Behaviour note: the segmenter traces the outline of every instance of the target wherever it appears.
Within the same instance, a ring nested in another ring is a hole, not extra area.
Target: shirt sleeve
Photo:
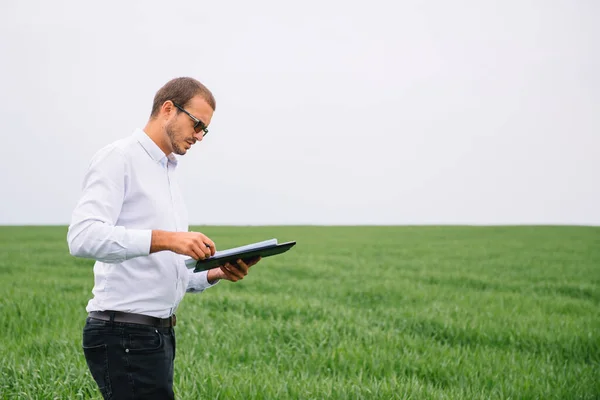
[[[193,270],[188,270],[189,275],[189,279],[188,284],[186,291],[189,293],[199,293],[217,284],[218,281],[213,284],[210,284],[207,279],[207,275],[208,271],[203,271],[198,273],[194,273]]]
[[[67,236],[67,240],[71,254],[78,257],[89,258],[108,263],[118,263],[136,257],[149,255],[152,231],[141,229],[127,229],[122,226],[116,226],[125,195],[126,176],[128,169],[125,156],[119,148],[109,147],[99,151],[92,160],[84,178],[82,195],[73,213]]]

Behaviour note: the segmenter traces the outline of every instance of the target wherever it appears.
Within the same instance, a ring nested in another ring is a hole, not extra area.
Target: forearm
[[[150,250],[150,253],[160,252],[158,251],[172,250],[172,244],[174,240],[174,232],[165,231],[161,230],[152,230]]]

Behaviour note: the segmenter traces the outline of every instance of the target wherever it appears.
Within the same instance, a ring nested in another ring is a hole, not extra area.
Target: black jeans
[[[96,320],[88,317],[83,332],[83,349],[88,367],[104,398],[117,400],[124,399],[174,399],[173,387],[173,367],[176,347],[174,330],[170,327],[160,328],[143,325]]]

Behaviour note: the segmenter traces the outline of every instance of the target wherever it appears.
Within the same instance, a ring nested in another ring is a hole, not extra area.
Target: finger
[[[210,238],[203,234],[202,233],[203,238],[203,242],[210,250],[210,256],[213,256],[216,251],[216,246],[214,242]]]
[[[202,250],[205,256],[205,258],[208,258],[212,256],[214,252],[212,251],[210,247],[203,243],[201,247]]]
[[[239,278],[230,272],[230,271],[227,267],[228,264],[226,264],[219,267],[225,276],[224,279],[226,279],[230,281],[236,282]]]
[[[206,255],[207,258],[213,256],[215,252],[214,245],[214,243],[209,243],[209,241],[208,240],[204,240],[201,244],[201,247]]]
[[[216,270],[215,272],[216,276],[218,279],[231,280],[229,276],[227,274],[222,268],[222,266],[219,266],[214,269]]]
[[[215,256],[214,255],[216,251],[216,246],[214,242],[211,239],[207,238],[207,242],[204,242],[208,244],[211,252],[211,256]]]
[[[201,255],[202,253],[198,251],[197,250],[194,245],[189,245],[183,252],[184,254],[189,256],[196,260],[197,260],[201,259]]]
[[[239,279],[243,279],[244,276],[247,275],[247,268],[246,271],[245,271],[235,263],[230,263],[230,269]]]
[[[195,259],[202,260],[208,258],[205,251],[204,251],[200,245],[196,244],[192,246],[194,251],[197,255],[197,258]]]
[[[226,269],[239,279],[243,279],[243,278],[246,274],[241,271],[237,266],[231,263],[226,263]]]
[[[201,234],[200,235],[200,236],[195,238],[194,242],[198,250],[202,253],[202,258],[200,259],[205,259],[211,256],[211,251],[209,247],[208,248],[204,241],[205,236]]]
[[[238,259],[237,262],[237,269],[241,271],[239,272],[242,272],[244,276],[247,275],[249,266],[241,259]]]

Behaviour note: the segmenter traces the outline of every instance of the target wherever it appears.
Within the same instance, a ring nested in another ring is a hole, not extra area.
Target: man
[[[211,239],[199,232],[188,232],[187,214],[175,172],[178,160],[173,154],[184,155],[195,144],[203,140],[216,107],[213,95],[204,85],[192,78],[176,78],[167,83],[156,93],[149,121],[143,130],[136,130],[132,136],[115,142],[95,153],[84,179],[82,195],[73,213],[67,237],[71,255],[95,259],[93,297],[87,305],[88,316],[83,332],[83,348],[88,366],[105,399],[173,399],[173,361],[175,357],[175,310],[186,292],[201,292],[221,279],[235,282],[243,278],[258,259],[246,263],[239,259],[236,265],[228,264],[200,273],[192,273],[185,264],[186,255],[195,259],[204,259],[214,254],[216,247]]]

